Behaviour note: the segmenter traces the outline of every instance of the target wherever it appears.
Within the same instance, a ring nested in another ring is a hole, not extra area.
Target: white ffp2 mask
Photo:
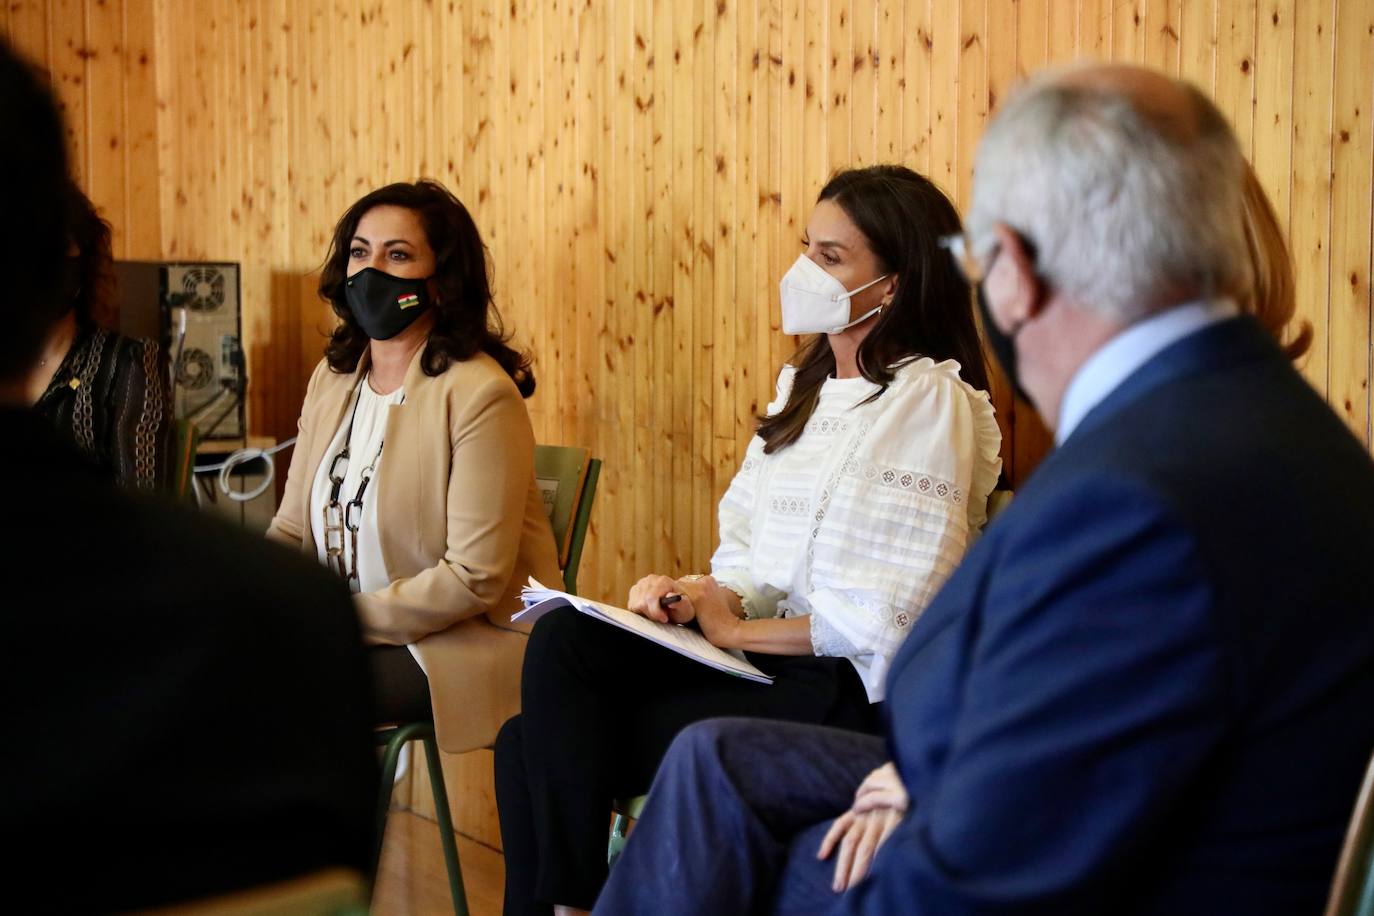
[[[783,331],[788,334],[826,333],[835,334],[864,321],[882,309],[880,305],[853,320],[849,320],[850,298],[886,278],[885,274],[853,290],[846,290],[843,284],[803,253],[783,276],[780,286]]]

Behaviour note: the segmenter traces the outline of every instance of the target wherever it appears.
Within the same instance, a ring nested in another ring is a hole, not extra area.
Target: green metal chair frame
[[[592,458],[588,449],[569,446],[538,445],[535,449],[535,476],[542,490],[551,495],[549,513],[559,557],[559,566],[563,570],[565,591],[576,594],[577,577],[602,463],[600,459]]]
[[[614,800],[612,809],[614,817],[608,842],[607,855],[608,866],[613,866],[622,852],[627,839],[629,821],[638,819],[647,800],[647,795]],[[989,522],[1010,504],[1014,495],[1012,490],[994,490],[989,496],[987,514]],[[1370,902],[1371,909],[1358,911],[1357,916],[1374,916],[1374,903]],[[1374,877],[1372,875],[1367,892],[1374,901]]]
[[[377,731],[375,741],[380,746],[384,746],[381,789],[378,802],[376,843],[373,859],[374,876],[379,862],[399,756],[403,747],[411,741],[419,740],[423,743],[435,810],[455,914],[465,916],[469,913],[443,773],[432,721],[416,721]]]
[[[629,821],[638,819],[647,800],[647,794],[636,797],[616,800],[613,804],[614,818],[608,843],[607,854],[608,867],[613,867],[623,851],[627,838]]]
[[[566,590],[575,593],[579,568],[602,462],[590,456],[589,450],[575,447],[540,445],[535,450],[536,477],[542,486],[551,485],[553,496],[550,515]],[[424,746],[435,810],[455,914],[465,916],[469,913],[433,721],[399,723],[375,732],[377,745],[384,747],[382,780],[377,809],[377,836],[373,862],[374,875],[379,861],[399,756],[403,747],[411,741],[420,740]]]
[[[1374,916],[1374,759],[1370,760],[1345,839],[1324,916]]]
[[[172,494],[177,500],[186,501],[191,500],[194,484],[194,472],[199,441],[199,430],[190,420],[180,419],[175,422],[175,435],[173,463]]]

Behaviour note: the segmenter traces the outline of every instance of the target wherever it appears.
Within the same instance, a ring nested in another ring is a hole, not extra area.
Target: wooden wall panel
[[[154,0],[8,0],[0,17],[0,33],[50,76],[66,122],[72,170],[113,229],[115,257],[156,258],[161,250],[161,189],[157,135],[157,90],[154,69]]]
[[[1023,73],[1086,56],[1146,62],[1196,81],[1229,115],[1289,231],[1298,271],[1300,309],[1317,333],[1303,372],[1369,443],[1371,172],[1374,168],[1374,0],[682,0],[513,0],[413,3],[396,0],[209,0],[190,17],[184,0],[9,0],[0,11],[0,30],[50,72],[67,114],[77,173],[115,227],[118,252],[138,257],[230,258],[244,263],[244,322],[251,374],[250,418],[255,431],[287,436],[331,318],[312,292],[333,221],[360,193],[387,181],[431,174],[468,202],[491,248],[496,293],[507,325],[535,356],[540,389],[528,404],[539,440],[589,445],[607,461],[581,581],[592,596],[618,598],[640,573],[703,570],[714,542],[714,509],[795,340],[779,332],[775,283],[794,258],[816,191],[836,167],[896,159],[924,171],[966,205],[975,144],[990,113]],[[1009,442],[1004,452],[1013,481],[1025,479],[1049,438],[999,381],[995,394]]]

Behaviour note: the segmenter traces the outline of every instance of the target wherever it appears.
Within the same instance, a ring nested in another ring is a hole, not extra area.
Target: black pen
[[[659,598],[659,605],[662,609],[668,607],[680,601],[684,597],[680,594],[673,594]]]

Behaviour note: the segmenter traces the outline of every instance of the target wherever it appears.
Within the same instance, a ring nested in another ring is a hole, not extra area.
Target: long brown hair
[[[318,293],[341,319],[324,351],[331,370],[342,373],[354,371],[370,340],[350,312],[344,294],[349,251],[361,217],[376,206],[391,205],[409,209],[419,216],[436,259],[433,281],[438,291],[433,307],[437,316],[422,355],[422,370],[431,377],[444,373],[452,362],[465,360],[483,351],[493,358],[512,378],[523,397],[530,397],[536,386],[529,355],[511,348],[491,293],[486,260],[487,252],[472,216],[455,195],[437,181],[423,179],[413,183],[394,183],[372,191],[353,204],[338,221],[320,278]]]
[[[961,222],[951,202],[932,182],[910,169],[895,165],[878,165],[835,173],[819,194],[818,201],[834,200],[862,233],[883,272],[899,276],[894,296],[856,351],[860,375],[882,388],[873,397],[879,397],[895,377],[894,367],[908,357],[927,356],[937,361],[957,359],[964,382],[986,391],[989,382],[972,310],[971,289],[939,242],[940,238],[961,232]],[[814,410],[823,382],[834,373],[836,364],[827,335],[820,333],[804,344],[792,360],[798,366],[789,398],[779,413],[759,418],[758,432],[769,454],[796,442]]]
[[[1273,335],[1284,353],[1291,360],[1296,360],[1308,351],[1313,338],[1313,327],[1306,319],[1294,325],[1297,329],[1292,340],[1284,344],[1283,337],[1287,326],[1293,321],[1296,311],[1295,279],[1291,257],[1275,212],[1253,168],[1247,164],[1243,195],[1245,236],[1254,274],[1251,292],[1238,300],[1241,310],[1252,315]]]

